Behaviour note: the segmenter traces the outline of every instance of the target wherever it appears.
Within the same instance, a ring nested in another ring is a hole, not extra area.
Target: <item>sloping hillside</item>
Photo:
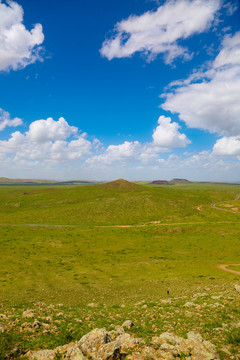
[[[133,190],[137,190],[141,189],[141,186],[131,182],[127,181],[123,179],[119,179],[102,185],[104,188],[111,189],[116,189]]]

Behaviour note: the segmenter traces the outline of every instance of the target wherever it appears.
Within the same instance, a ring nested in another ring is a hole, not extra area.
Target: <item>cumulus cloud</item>
[[[67,138],[72,134],[76,134],[78,130],[77,127],[71,126],[69,126],[65,119],[62,116],[58,121],[54,121],[51,117],[45,120],[39,120],[35,121],[30,124],[29,130],[26,135],[30,140],[31,141],[39,143],[43,143],[56,140],[61,140]]]
[[[225,160],[224,156],[216,155],[209,151],[202,151],[202,152],[190,154],[186,153],[180,156],[178,156],[172,153],[166,156],[161,154],[155,153],[154,157],[150,158],[145,162],[141,162],[139,156],[134,162],[128,161],[124,163],[118,157],[118,161],[107,162],[100,161],[100,158],[94,160],[91,164],[92,166],[85,168],[86,174],[96,174],[96,168],[98,179],[115,179],[118,177],[123,177],[127,179],[140,179],[144,180],[159,179],[170,179],[178,177],[198,181],[239,181],[240,173],[239,161],[234,158]],[[149,147],[148,148],[151,154],[151,151]]]
[[[91,165],[99,165],[101,164],[106,165],[115,164],[124,165],[128,163],[135,163],[150,164],[156,161],[159,157],[159,153],[169,152],[173,148],[179,148],[187,146],[191,141],[186,136],[186,135],[179,132],[180,125],[175,122],[172,122],[170,117],[160,116],[158,120],[158,126],[153,132],[152,136],[153,140],[152,142],[141,143],[138,141],[131,142],[127,141],[118,145],[111,145],[103,152],[88,159],[87,162]]]
[[[42,161],[46,163],[50,162],[55,163],[59,163],[79,159],[86,155],[90,154],[93,145],[90,141],[86,139],[86,134],[77,134],[78,130],[76,127],[70,126],[64,118],[60,118],[58,121],[54,121],[51,117],[45,120],[38,120],[31,123],[29,130],[25,134],[18,131],[12,133],[9,140],[0,141],[0,152],[1,156],[5,155],[6,158],[10,158],[14,161]],[[74,139],[70,139],[73,134],[76,138]]]
[[[117,23],[114,29],[112,37],[105,40],[100,51],[102,55],[106,57],[110,60],[114,58],[130,57],[137,52],[145,53],[150,61],[160,53],[164,54],[166,63],[171,63],[177,57],[181,56],[188,60],[192,56],[186,48],[179,45],[177,41],[185,39],[194,34],[202,33],[210,27],[220,6],[220,0],[168,0],[155,11],[149,11],[140,16],[132,15],[127,19]]]
[[[91,165],[102,164],[109,165],[114,163],[118,163],[120,165],[125,164],[131,162],[136,162],[138,158],[141,151],[141,145],[138,141],[132,142],[125,141],[124,143],[117,145],[110,145],[102,154],[96,155],[91,158],[87,159],[87,163]]]
[[[52,160],[58,161],[75,160],[79,159],[86,155],[90,155],[91,150],[92,146],[91,142],[85,139],[85,134],[83,134],[78,137],[78,139],[70,141],[71,142],[61,141],[59,140],[52,144],[50,151],[51,159]]]
[[[211,179],[216,181],[222,179],[227,180],[231,179],[236,181],[240,174],[240,169],[236,158],[224,160],[225,155],[232,154],[236,155],[240,154],[240,137],[235,137],[223,139],[219,139],[212,153],[206,151],[196,154],[186,154],[178,156],[170,152],[170,147],[187,145],[189,141],[179,130],[179,125],[168,118],[160,116],[157,127],[153,132],[153,141],[142,143],[138,141],[126,141],[118,145],[111,145],[104,149],[98,139],[89,142],[86,133],[79,133],[76,128],[69,125],[65,119],[60,118],[57,122],[50,118],[40,121],[39,136],[32,136],[37,133],[39,120],[33,122],[25,133],[18,131],[13,132],[8,140],[0,141],[0,159],[5,171],[5,176],[16,177],[60,178],[64,179],[83,178],[103,179],[120,177],[145,179],[162,178],[164,173],[164,178],[180,177],[201,180]],[[173,136],[168,134],[175,134],[175,141]]]
[[[0,131],[4,130],[7,127],[16,127],[22,124],[22,120],[20,118],[16,117],[12,119],[11,118],[9,113],[0,108]]]
[[[225,36],[222,42],[222,48],[220,52],[217,56],[213,64],[214,68],[219,68],[223,66],[232,66],[236,65],[240,66],[240,30],[233,35],[234,36],[228,35]]]
[[[23,24],[23,9],[17,2],[9,0],[6,4],[0,1],[0,71],[6,71],[10,69],[17,70],[25,67],[29,64],[41,59],[40,52],[44,37],[41,24],[36,24],[29,32]]]
[[[231,137],[224,137],[218,140],[214,146],[213,150],[213,154],[218,155],[240,155],[240,136],[233,136]]]
[[[87,138],[87,134],[83,133],[79,134],[78,128],[68,124],[66,120],[62,117],[56,121],[52,118],[37,120],[31,123],[28,130],[24,133],[17,131],[11,134],[9,140],[0,141],[0,158],[4,157],[19,163],[23,161],[31,162],[52,163],[57,163],[70,162],[81,159],[91,166],[119,164],[117,166],[124,166],[127,164],[140,164],[148,166],[157,162],[159,163],[159,153],[170,152],[172,148],[184,147],[191,142],[185,135],[179,132],[180,127],[176,122],[172,122],[170,118],[159,116],[158,125],[153,132],[153,141],[142,143],[138,141],[126,142],[116,145],[109,145],[106,150],[97,138],[90,142]]]
[[[228,136],[240,134],[240,121],[239,121],[240,107],[240,32],[231,36],[227,35],[222,42],[222,48],[218,55],[207,71],[194,73],[186,80],[173,83],[176,88],[166,94],[166,100],[162,106],[163,109],[179,114],[179,118],[185,122],[188,127],[201,129],[210,131],[210,132]]]
[[[160,116],[158,120],[158,124],[159,124],[155,130],[154,131],[152,136],[153,138],[153,142],[157,147],[170,148],[179,148],[184,147],[190,143],[192,142],[187,138],[185,134],[181,134],[179,131],[180,126],[179,125],[179,124],[175,122],[171,122],[171,118],[163,116]]]

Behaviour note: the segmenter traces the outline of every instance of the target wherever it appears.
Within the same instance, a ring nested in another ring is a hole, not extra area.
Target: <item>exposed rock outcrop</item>
[[[169,185],[169,182],[166,180],[156,180],[154,181],[153,181],[149,184],[156,185]]]
[[[122,325],[122,327],[126,327],[128,329],[132,328],[134,325],[132,321],[130,320],[126,320]]]
[[[35,315],[33,310],[31,309],[29,309],[27,310],[22,313],[22,317],[25,318],[33,318]]]
[[[70,344],[59,347],[53,350],[48,350],[32,351],[27,354],[30,360],[55,360],[58,354],[65,360],[86,360],[90,358],[94,360],[119,360],[124,356],[125,359],[132,360],[157,359],[164,360],[181,359],[183,355],[189,360],[220,360],[215,347],[211,342],[203,340],[200,334],[196,334],[193,332],[189,332],[186,339],[168,332],[163,333],[158,337],[153,337],[150,346],[144,345],[143,340],[135,338],[131,335],[123,332],[119,335],[115,331],[115,336],[113,336],[113,331],[108,333],[105,329],[95,329],[82,337],[79,342],[75,342]]]
[[[240,285],[239,284],[235,284],[235,286],[234,286],[236,291],[239,293],[240,296]]]

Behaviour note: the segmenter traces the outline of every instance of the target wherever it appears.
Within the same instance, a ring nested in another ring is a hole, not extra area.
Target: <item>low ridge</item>
[[[154,185],[169,185],[169,182],[166,180],[156,180],[154,181],[153,181],[149,184]]]
[[[175,185],[176,184],[189,184],[192,182],[186,179],[175,178],[173,179],[168,183]]]
[[[123,179],[119,179],[114,181],[106,183],[103,185],[102,186],[106,187],[104,188],[115,189],[139,189],[140,187],[140,185],[135,184],[131,182],[127,181]]]
[[[170,181],[164,180],[157,180],[153,181],[150,183],[148,184],[153,185],[170,185],[185,184],[192,183],[189,180],[185,179],[184,179],[175,178]]]

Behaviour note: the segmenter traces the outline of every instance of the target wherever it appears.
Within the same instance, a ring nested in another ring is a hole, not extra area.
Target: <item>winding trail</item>
[[[218,268],[225,271],[235,274],[236,274],[240,276],[240,271],[229,269],[227,268],[230,266],[240,266],[240,264],[229,264],[227,265],[219,265]]]
[[[238,214],[239,213],[231,210],[218,207],[216,206],[219,204],[225,203],[223,202],[217,202],[219,203],[211,204],[212,207],[218,210],[220,210],[232,213]],[[239,199],[240,195],[240,193],[238,193],[233,201],[237,201]],[[229,201],[224,201],[227,202]]]
[[[22,224],[0,223],[0,226],[24,227],[34,227],[57,228],[112,228],[128,228],[153,226],[166,226],[197,225],[207,225],[230,224],[240,224],[240,222],[230,221],[226,221],[220,222],[222,221],[212,222],[207,221],[201,222],[191,222],[187,223],[183,222],[175,223],[163,223],[160,221],[152,221],[154,222],[142,223],[138,224],[112,225],[98,225],[64,224]],[[230,210],[217,207],[218,204],[222,204],[223,202],[219,203],[211,204],[212,207],[218,210],[230,212],[236,214],[236,212]],[[221,265],[220,269],[227,271],[236,273],[240,275],[240,272],[237,272],[223,268],[230,265]],[[240,197],[240,193],[238,193],[233,201],[237,201]]]
[[[115,225],[91,225],[69,224],[24,224],[4,223],[0,223],[0,226],[19,227],[35,227],[56,228],[133,228],[144,227],[165,226],[169,227],[170,226],[184,226],[199,225],[199,226],[203,225],[207,225],[212,226],[210,225],[231,224],[240,224],[240,222],[238,221],[221,221],[213,222],[206,221],[202,222],[192,222],[186,223],[182,222],[176,223],[168,223],[152,222],[139,224]]]

